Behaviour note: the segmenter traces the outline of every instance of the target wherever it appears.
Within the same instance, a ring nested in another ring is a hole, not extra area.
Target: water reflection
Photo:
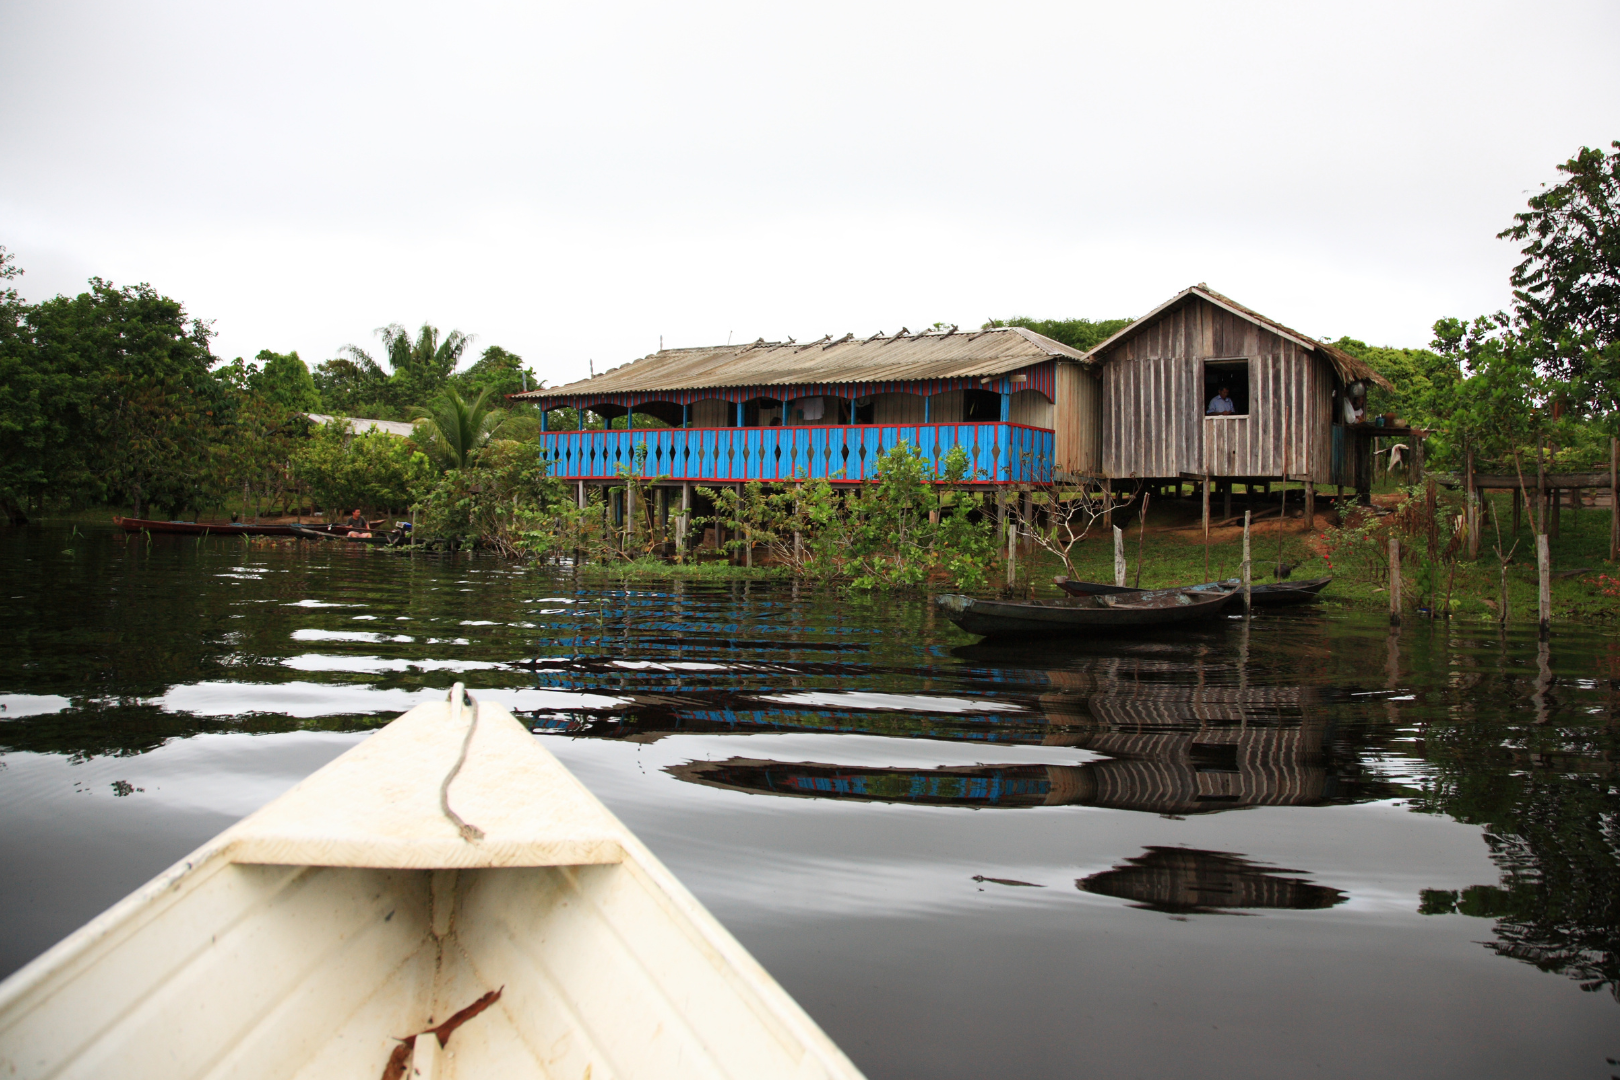
[[[737,820],[792,821],[762,847],[787,865],[820,857],[805,838],[818,820],[856,820],[869,831],[939,828],[950,843],[906,846],[885,865],[850,863],[849,874],[912,874],[966,834],[992,828],[1031,863],[1009,863],[1007,881],[1041,880],[1057,866],[1113,867],[1081,887],[1164,910],[1265,910],[1264,899],[1343,897],[1263,862],[1313,866],[1362,899],[1361,878],[1341,877],[1376,816],[1391,833],[1462,821],[1468,874],[1448,878],[1420,866],[1400,881],[1404,918],[1484,919],[1465,940],[1595,990],[1620,991],[1620,642],[1567,627],[1547,646],[1471,624],[1410,624],[1397,634],[1324,608],[1123,641],[969,645],[926,604],[737,582],[604,587],[475,558],[410,559],[382,553],[95,537],[69,544],[49,529],[0,532],[0,567],[10,608],[0,627],[0,749],[10,757],[1,794],[24,803],[41,796],[22,782],[28,754],[88,773],[100,758],[158,759],[164,744],[234,745],[251,758],[276,740],[198,739],[197,735],[369,730],[465,674],[487,698],[515,706],[538,732],[567,737],[579,759],[620,762],[624,787],[646,806],[710,811],[681,840],[731,873]],[[1303,857],[1260,844],[1303,839],[1328,816],[1292,811],[1398,800],[1399,805],[1333,813],[1342,846]],[[121,764],[96,789],[124,779],[146,791],[105,802],[125,817],[174,795]],[[1025,809],[1025,814],[888,813],[862,804]],[[1068,845],[1081,818],[1096,849],[1079,861]],[[842,872],[849,844],[840,836],[828,857]],[[46,873],[23,857],[18,878]],[[902,760],[889,738],[913,740]]]
[[[1082,891],[1133,901],[1130,906],[1179,915],[1233,913],[1240,909],[1279,908],[1302,910],[1330,908],[1347,900],[1347,895],[1338,889],[1314,884],[1300,877],[1289,877],[1301,871],[1262,866],[1234,853],[1154,846],[1142,855],[1128,859],[1124,865],[1080,879],[1075,884]]]

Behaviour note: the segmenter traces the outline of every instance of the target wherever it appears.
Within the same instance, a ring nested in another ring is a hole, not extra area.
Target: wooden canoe
[[[259,525],[230,522],[202,522],[162,521],[114,516],[113,523],[130,533],[145,532],[193,535],[238,536],[245,535],[270,536],[294,536],[296,526],[284,525]]]
[[[955,594],[940,595],[935,601],[950,620],[964,630],[981,636],[1105,634],[1118,631],[1132,631],[1176,625],[1221,614],[1241,592],[1222,590],[1167,589],[1134,591],[1130,593],[1021,602],[981,599]]]
[[[1333,579],[1328,577],[1296,582],[1281,582],[1251,585],[1251,600],[1256,607],[1281,606],[1314,602],[1322,591]],[[1107,595],[1120,595],[1141,591],[1103,583],[1075,581],[1066,577],[1054,577],[1053,582],[1069,595],[1077,597]],[[1240,579],[1223,580],[1182,587],[1192,591],[1223,590],[1236,587],[1241,593]]]
[[[213,840],[0,984],[0,1076],[59,1077],[454,1080],[458,1078],[859,1078],[854,1065],[672,874],[503,707],[466,701],[459,683],[449,699],[416,707]]]

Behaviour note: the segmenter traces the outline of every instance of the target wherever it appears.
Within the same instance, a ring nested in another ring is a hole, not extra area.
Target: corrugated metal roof
[[[517,399],[544,399],[624,392],[667,391],[742,386],[883,382],[999,375],[1055,358],[1083,360],[1080,352],[1021,326],[983,330],[936,332],[913,335],[903,330],[891,336],[824,338],[809,343],[757,341],[746,345],[666,349],[588,379],[570,384],[513,395]]]
[[[1304,348],[1322,353],[1331,363],[1342,380],[1347,383],[1363,379],[1389,390],[1393,389],[1392,384],[1367,364],[1339,348],[1309,337],[1283,325],[1209,288],[1205,283],[1185,289],[1090,350],[1085,356],[1092,361],[1099,360],[1100,354],[1149,325],[1155,318],[1192,296],[1200,297],[1234,314],[1296,343]]]
[[[411,437],[414,433],[414,425],[409,423],[361,418],[345,418],[348,431],[352,434],[363,434],[373,427],[385,433],[401,437]],[[335,417],[323,414],[305,414],[312,422],[323,425],[331,423]]]

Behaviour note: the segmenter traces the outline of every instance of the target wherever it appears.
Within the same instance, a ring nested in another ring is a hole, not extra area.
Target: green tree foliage
[[[1516,313],[1522,326],[1536,326],[1545,348],[1544,358],[1554,374],[1571,380],[1595,380],[1604,385],[1599,395],[1606,409],[1616,408],[1616,368],[1620,366],[1620,235],[1620,141],[1613,142],[1613,153],[1586,147],[1558,168],[1566,180],[1531,197],[1526,211],[1514,215],[1514,224],[1498,236],[1527,244],[1520,250],[1524,258],[1512,273]]]
[[[404,512],[431,486],[437,473],[426,455],[414,448],[409,441],[373,428],[352,436],[344,419],[314,427],[310,437],[291,453],[293,475],[304,484],[313,500],[331,519],[349,509]]]
[[[532,372],[526,372],[522,358],[499,346],[486,347],[478,360],[467,369],[453,376],[451,382],[464,397],[473,397],[486,390],[494,402],[504,402],[507,396],[539,385]]]
[[[1093,320],[1081,318],[1071,319],[1035,319],[1027,317],[1016,317],[1004,320],[991,319],[983,325],[984,329],[1013,326],[1027,328],[1082,352],[1090,350],[1133,322],[1132,318]]]
[[[231,403],[223,385],[210,374],[209,325],[187,317],[182,305],[144,284],[120,288],[95,277],[89,291],[72,298],[58,296],[28,309],[24,323],[26,365],[33,367],[21,390],[22,401],[7,401],[1,409],[9,416],[31,405],[36,411],[21,438],[36,463],[30,476],[8,476],[8,484],[49,485],[52,497],[83,500],[119,498],[138,509],[147,502],[175,513],[207,496],[211,462],[208,451],[220,426],[230,422]]]
[[[279,354],[262,349],[255,358],[261,365],[251,376],[249,382],[251,389],[275,407],[287,412],[306,412],[320,410],[321,400],[310,371],[295,351],[288,354]]]
[[[444,470],[466,470],[475,453],[516,419],[511,414],[495,409],[490,401],[490,391],[485,389],[470,403],[453,388],[447,388],[431,407],[418,410],[417,442],[433,461]]]

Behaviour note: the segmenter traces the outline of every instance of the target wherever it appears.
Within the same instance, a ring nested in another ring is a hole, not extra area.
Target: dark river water
[[[0,974],[11,972],[198,844],[455,679],[512,708],[700,897],[871,1077],[1609,1077],[1620,1072],[1620,641],[1591,631],[1563,628],[1548,647],[1488,627],[1417,623],[1393,638],[1381,621],[1325,605],[1159,637],[978,646],[916,598],[851,598],[775,584],[581,585],[568,576],[474,557],[414,558],[335,545],[254,549],[230,540],[136,539],[85,528],[0,531]]]

